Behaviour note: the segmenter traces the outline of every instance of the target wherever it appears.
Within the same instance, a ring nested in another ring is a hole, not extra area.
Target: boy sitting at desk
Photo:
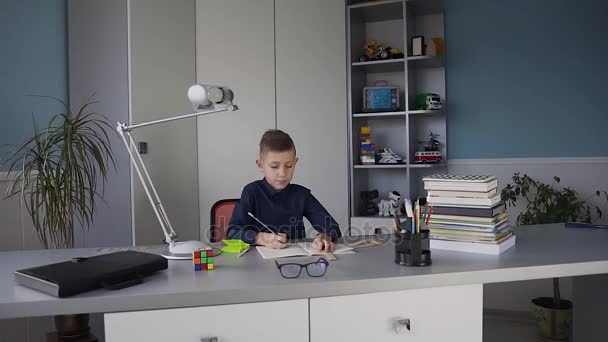
[[[229,239],[240,239],[247,243],[265,246],[276,249],[287,248],[289,239],[303,239],[306,234],[303,220],[305,216],[319,233],[314,239],[312,247],[317,250],[331,252],[335,250],[334,241],[342,235],[337,223],[315,197],[311,194],[310,190],[302,186],[290,183],[298,160],[294,143],[290,136],[281,130],[268,130],[263,134],[259,146],[259,158],[256,162],[258,169],[264,174],[264,178],[246,185],[242,192],[240,202],[236,205],[226,234]],[[247,213],[250,213],[277,234],[271,233]]]

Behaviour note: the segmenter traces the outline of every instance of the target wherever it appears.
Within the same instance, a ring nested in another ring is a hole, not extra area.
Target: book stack
[[[431,248],[490,254],[500,254],[515,244],[515,236],[512,231],[508,218],[508,214],[497,190],[499,182],[495,176],[483,175],[461,175],[437,174],[423,178],[424,188],[428,191],[427,204],[430,208],[426,227],[430,230]]]

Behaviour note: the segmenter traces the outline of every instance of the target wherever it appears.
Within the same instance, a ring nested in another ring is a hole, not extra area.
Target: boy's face
[[[283,190],[292,180],[298,158],[296,156],[294,150],[279,152],[269,151],[264,152],[256,162],[258,168],[264,175],[268,183],[277,191]]]

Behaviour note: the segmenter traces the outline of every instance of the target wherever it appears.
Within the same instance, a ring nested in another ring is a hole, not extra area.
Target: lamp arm
[[[147,122],[131,125],[123,125],[119,123],[119,125],[122,125],[122,130],[125,132],[129,132],[137,128],[168,122],[193,117],[227,111],[233,111],[239,109],[234,105],[230,105],[223,108],[215,109],[207,111],[199,112],[173,117]]]
[[[157,217],[165,236],[165,241],[171,245],[177,237],[177,235],[173,229],[159,196],[155,188],[143,161],[139,153],[134,153],[136,146],[128,126],[118,122],[117,130],[123,141],[127,150],[147,196]],[[151,188],[152,192],[148,189]],[[128,136],[128,141],[126,136]]]
[[[230,104],[222,107],[210,110],[193,113],[132,125],[128,125],[118,122],[117,125],[117,130],[122,139],[129,154],[130,159],[141,182],[148,199],[153,209],[165,236],[165,241],[171,246],[178,237],[172,226],[165,209],[161,201],[157,191],[152,181],[148,171],[139,153],[133,152],[138,150],[131,132],[137,128],[148,126],[194,117],[220,112],[238,110],[238,106]]]

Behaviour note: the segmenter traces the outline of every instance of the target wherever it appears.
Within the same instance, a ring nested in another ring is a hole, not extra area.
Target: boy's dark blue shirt
[[[320,233],[325,233],[336,239],[341,236],[340,227],[327,211],[311,193],[309,189],[296,184],[289,184],[284,190],[276,191],[264,178],[249,184],[244,188],[239,202],[235,207],[227,233],[228,239],[240,239],[249,244],[254,244],[256,233],[261,232],[268,232],[264,227],[247,214],[250,212],[275,232],[286,233],[289,239],[301,239],[306,237],[303,217],[307,218],[313,227]]]

